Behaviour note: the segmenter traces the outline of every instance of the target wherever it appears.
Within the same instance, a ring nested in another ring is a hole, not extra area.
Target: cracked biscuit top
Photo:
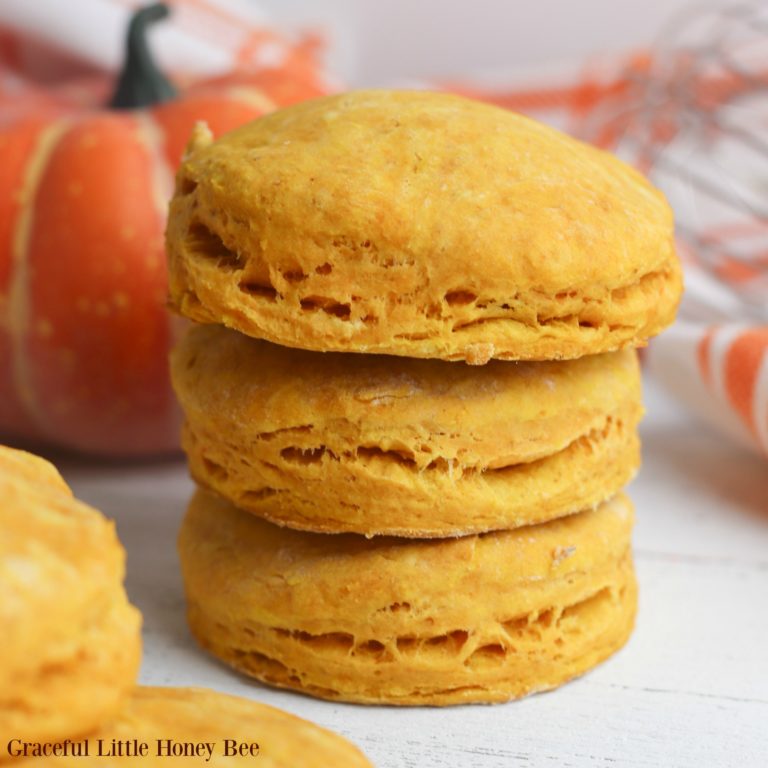
[[[310,101],[267,115],[213,142],[204,127],[198,127],[178,174],[167,233],[171,306],[195,321],[221,323],[247,334],[288,346],[325,351],[371,352],[482,363],[490,359],[563,359],[639,345],[671,323],[681,290],[680,266],[674,251],[672,214],[661,193],[639,174],[614,157],[507,110],[452,95],[423,92],[359,91]]]

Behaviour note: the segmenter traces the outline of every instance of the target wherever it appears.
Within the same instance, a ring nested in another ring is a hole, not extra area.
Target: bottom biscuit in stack
[[[324,698],[366,703],[447,705],[474,702],[497,702],[552,688],[590,669],[625,644],[633,626],[637,595],[630,545],[633,513],[630,501],[622,494],[592,510],[540,525],[446,540],[368,539],[353,534],[327,535],[283,529],[242,511],[206,491],[197,490],[180,532],[179,544],[191,630],[202,646],[234,667],[269,684],[295,689]]]

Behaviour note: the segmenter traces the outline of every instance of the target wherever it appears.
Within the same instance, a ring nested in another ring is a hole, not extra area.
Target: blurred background
[[[629,0],[583,0],[577,3],[560,0],[477,0],[473,1],[406,0],[211,0],[209,4],[249,20],[253,24],[274,26],[286,33],[309,29],[321,32],[327,41],[324,61],[329,71],[350,87],[381,85],[400,79],[466,76],[480,72],[495,72],[565,60],[573,61],[597,53],[622,53],[629,49],[648,46],[657,41],[664,27],[680,10],[714,6],[685,0],[650,0],[640,3]],[[130,9],[140,4],[126,0],[105,4],[102,0],[75,0],[68,4],[68,13],[57,16],[50,8],[62,4],[47,0],[2,0],[0,18],[47,38],[75,37],[87,56],[116,67],[119,61],[125,20]],[[207,69],[208,63],[199,52],[183,65]],[[162,60],[163,34],[159,28],[150,34],[159,37],[159,55]],[[98,41],[85,40],[92,27],[98,28]],[[179,3],[203,10],[206,2]],[[106,53],[94,53],[99,45]]]
[[[768,455],[768,3],[756,0],[691,4],[685,0],[580,0],[441,2],[437,0],[168,0],[169,14],[135,0],[1,0],[0,7],[0,222],[0,399],[0,435],[103,455],[151,455],[177,451],[177,414],[164,363],[176,330],[164,309],[165,280],[162,235],[174,171],[195,121],[206,120],[217,135],[274,108],[352,87],[408,87],[450,90],[523,112],[621,156],[641,170],[666,193],[675,211],[679,249],[685,262],[687,287],[677,324],[649,346],[645,367],[687,408],[751,450]],[[96,162],[74,137],[103,135],[119,147]],[[128,166],[137,193],[130,198],[116,181]],[[88,167],[88,192],[71,192],[84,184],[83,169]],[[104,253],[116,262],[105,269]]]
[[[279,23],[289,27],[311,26],[328,31],[328,66],[345,82],[352,86],[378,86],[399,80],[467,77],[480,74],[495,79],[519,68],[574,61],[596,53],[625,53],[628,49],[646,47],[656,42],[669,20],[682,9],[691,9],[691,0],[650,0],[641,3],[628,0],[583,0],[577,3],[562,0],[541,0],[532,3],[521,0],[463,0],[448,3],[440,0],[392,0],[383,3],[372,0],[266,0],[256,3]]]

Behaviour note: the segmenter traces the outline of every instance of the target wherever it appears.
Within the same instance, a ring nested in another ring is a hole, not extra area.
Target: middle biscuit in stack
[[[180,548],[192,630],[204,648],[261,680],[330,698],[368,702],[449,704],[464,701],[497,701],[553,686],[581,673],[623,645],[631,629],[637,600],[630,552],[631,506],[617,493],[638,467],[639,379],[634,349],[671,321],[681,288],[669,213],[661,196],[621,162],[508,112],[447,95],[364,91],[312,102],[268,116],[213,143],[199,131],[179,173],[167,231],[171,304],[192,320],[214,325],[192,329],[173,355],[173,381],[186,415],[184,442],[194,478],[211,492],[198,492],[182,529]]]
[[[481,368],[438,361],[367,355],[319,354],[258,341],[217,325],[192,328],[173,355],[172,373],[175,389],[186,416],[183,439],[193,478],[241,508],[279,524],[310,531],[415,537],[443,537],[510,528],[541,522],[592,507],[614,495],[630,480],[640,463],[636,427],[641,414],[639,368],[634,350],[558,362],[518,363],[492,361]]]

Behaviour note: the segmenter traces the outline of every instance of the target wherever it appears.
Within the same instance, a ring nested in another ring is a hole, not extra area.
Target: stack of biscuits
[[[198,127],[179,172],[167,232],[171,305],[195,322],[172,355],[173,382],[186,417],[183,442],[197,489],[179,537],[190,627],[201,645],[231,665],[267,683],[333,699],[367,703],[438,704],[502,701],[552,687],[582,673],[621,647],[631,632],[637,605],[630,546],[633,509],[621,490],[639,467],[640,379],[635,349],[672,321],[682,286],[670,212],[663,198],[642,176],[610,156],[508,111],[444,93],[363,91],[320,99],[273,113],[214,142],[204,126]]]
[[[0,622],[3,628],[3,651],[0,660],[0,766],[9,762],[31,768],[53,765],[76,768],[85,762],[95,768],[112,768],[115,764],[151,767],[167,764],[168,757],[191,758],[179,764],[251,765],[255,755],[270,768],[295,768],[322,765],[367,768],[371,765],[353,745],[335,734],[271,707],[202,689],[135,686],[141,653],[140,614],[128,601],[122,584],[125,556],[112,524],[102,514],[77,500],[51,463],[28,453],[0,446]]]

